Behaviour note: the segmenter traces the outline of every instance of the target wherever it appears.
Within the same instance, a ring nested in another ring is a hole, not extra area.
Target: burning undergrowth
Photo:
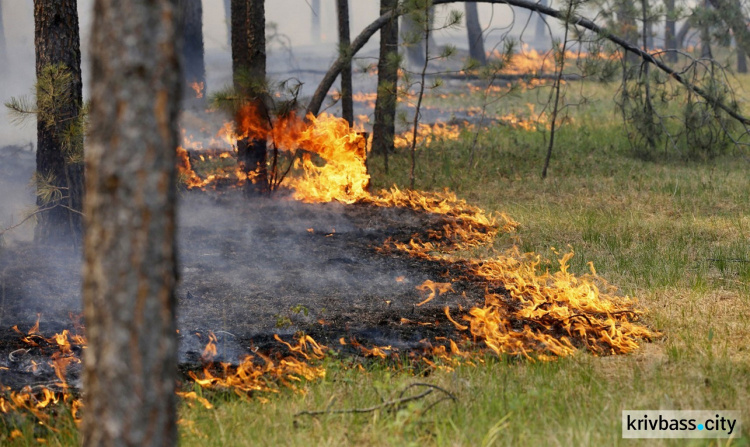
[[[481,247],[489,251],[498,232],[514,232],[518,224],[504,214],[492,217],[448,192],[428,193],[396,189],[370,194],[362,137],[340,120],[327,115],[302,121],[292,116],[270,128],[255,125],[251,115],[234,137],[264,137],[276,150],[289,152],[290,171],[284,185],[294,201],[280,197],[247,199],[231,187],[248,180],[240,175],[216,175],[211,179],[196,174],[188,157],[181,158],[182,177],[190,179],[181,200],[179,244],[181,281],[178,291],[178,320],[181,370],[187,387],[181,396],[211,406],[188,385],[232,390],[243,395],[277,391],[283,387],[304,391],[298,384],[325,376],[321,361],[328,351],[359,358],[411,360],[419,368],[449,368],[458,363],[477,363],[488,353],[546,361],[584,350],[597,355],[624,354],[636,350],[639,342],[656,334],[640,323],[634,300],[621,296],[594,272],[579,277],[568,272],[571,253],[561,255],[559,271],[541,271],[539,256],[512,249],[481,260],[466,255]],[[58,401],[74,402],[75,411],[81,406],[76,396],[80,379],[80,351],[86,347],[82,328],[63,325],[65,306],[57,306],[55,315],[45,315],[56,335],[42,336],[38,326],[2,336],[5,359],[0,360],[0,380],[16,389],[0,402],[0,412],[21,408],[36,413]],[[33,276],[28,264],[21,270],[0,255],[3,301],[21,303],[29,292],[21,283]],[[50,290],[59,296],[76,295],[81,283],[74,280]],[[70,269],[55,274],[77,278],[78,261],[64,264]],[[220,177],[224,179],[220,191],[210,191]],[[235,157],[206,152],[220,161]]]

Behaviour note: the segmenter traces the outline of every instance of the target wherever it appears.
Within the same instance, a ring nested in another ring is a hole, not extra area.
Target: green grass
[[[464,366],[417,377],[393,367],[374,364],[362,371],[337,358],[326,359],[327,378],[306,385],[306,395],[285,391],[268,397],[267,404],[230,394],[204,393],[215,406],[211,411],[190,400],[180,407],[180,438],[183,446],[240,445],[467,445],[750,445],[750,188],[748,153],[737,152],[703,163],[667,159],[645,162],[633,157],[605,87],[590,84],[587,94],[601,101],[571,113],[573,121],[560,129],[548,179],[539,178],[548,136],[500,125],[480,132],[472,166],[468,163],[473,134],[465,131],[459,140],[438,142],[419,151],[417,188],[429,190],[452,189],[461,197],[492,212],[506,212],[522,225],[512,241],[506,237],[495,242],[498,250],[517,242],[523,250],[538,252],[554,266],[553,248],[576,251],[571,270],[583,274],[592,260],[599,274],[646,307],[645,321],[665,335],[628,356],[594,357],[585,353],[547,363],[489,357],[479,367]],[[730,442],[666,440],[634,441],[620,439],[620,412],[625,409],[661,409],[729,409],[742,411],[742,438]],[[302,410],[362,408],[396,397],[400,389],[413,381],[436,384],[456,394],[457,402],[445,401],[428,410],[431,400],[415,401],[394,412],[382,411],[356,415],[294,416]],[[391,173],[384,175],[380,157],[371,160],[375,186],[408,185],[408,153],[402,150],[391,156]],[[61,430],[45,436],[51,444],[64,445],[77,442],[68,418],[58,418]],[[34,444],[29,424],[23,425],[24,436],[14,441],[17,446]],[[522,108],[533,92],[513,98],[509,106]],[[458,103],[476,98],[444,99]],[[13,428],[6,423],[5,436]]]

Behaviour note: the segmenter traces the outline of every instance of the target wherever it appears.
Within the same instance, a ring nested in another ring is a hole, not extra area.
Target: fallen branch
[[[616,44],[625,50],[635,54],[641,58],[644,62],[652,64],[670,76],[689,90],[703,98],[707,101],[744,125],[750,125],[750,119],[744,116],[703,89],[690,83],[678,72],[657,59],[652,55],[602,27],[589,19],[573,15],[569,17],[563,12],[530,0],[433,0],[433,5],[453,3],[480,3],[503,4],[514,6],[552,17],[572,25],[580,26]],[[307,108],[307,113],[317,115],[328,92],[344,67],[358,51],[362,49],[369,39],[393,17],[403,15],[406,8],[401,7],[384,14],[369,25],[352,42],[349,51],[339,57],[328,70],[315,92]]]
[[[429,405],[425,410],[425,412],[432,408],[438,403],[447,400],[457,401],[457,398],[450,392],[436,385],[424,383],[413,383],[403,388],[399,394],[399,398],[384,402],[378,405],[364,408],[340,409],[331,409],[312,411],[302,411],[295,414],[295,417],[304,415],[313,416],[328,414],[355,414],[368,413],[384,409],[389,409],[400,408],[406,403],[422,399],[433,393],[433,391],[439,391],[445,394],[441,398]],[[403,396],[410,388],[422,387],[427,389],[418,394],[410,396]]]

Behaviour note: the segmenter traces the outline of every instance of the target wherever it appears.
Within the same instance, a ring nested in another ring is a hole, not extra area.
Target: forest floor
[[[500,251],[513,245],[542,256],[541,268],[555,269],[559,252],[574,250],[571,269],[577,275],[587,272],[592,261],[599,274],[627,295],[636,297],[644,309],[647,324],[665,334],[630,355],[597,357],[582,351],[573,356],[543,363],[488,355],[477,366],[461,365],[415,378],[411,369],[380,362],[361,363],[331,355],[322,361],[326,377],[301,384],[303,392],[284,390],[258,399],[194,388],[214,406],[210,410],[190,399],[180,406],[181,445],[621,445],[621,411],[627,409],[728,409],[742,412],[742,436],[731,445],[750,445],[750,272],[750,190],[748,153],[734,149],[711,160],[687,161],[666,155],[647,162],[634,156],[611,100],[612,89],[586,82],[580,96],[599,99],[587,106],[569,109],[569,118],[558,132],[548,179],[539,178],[549,133],[529,124],[539,91],[522,92],[489,107],[488,115],[496,119],[488,129],[463,128],[456,136],[436,137],[418,152],[417,190],[449,190],[489,212],[505,212],[521,224],[514,235],[498,237],[493,248]],[[361,414],[298,415],[307,410],[366,408],[398,397],[403,388],[418,381],[451,391],[456,401],[415,400],[395,411],[377,411]],[[370,163],[375,187],[408,186],[409,153],[403,148],[390,156],[390,173],[384,173],[382,159],[376,156]],[[441,110],[477,108],[482,93],[450,89],[428,101],[426,106]],[[77,435],[69,416],[57,418],[45,438],[52,445],[77,444]],[[13,437],[8,422],[0,432],[4,444],[33,445],[37,430],[26,425]],[[347,255],[333,262],[334,268],[350,269]],[[684,442],[651,440],[648,445],[680,445]],[[570,91],[568,102],[578,102],[577,93]],[[714,445],[705,440],[692,445]]]

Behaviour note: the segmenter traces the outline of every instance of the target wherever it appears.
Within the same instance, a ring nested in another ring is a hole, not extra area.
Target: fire
[[[254,392],[270,392],[275,393],[279,391],[278,384],[299,392],[305,392],[295,384],[305,380],[309,381],[324,378],[326,373],[325,368],[309,364],[308,360],[319,360],[323,358],[327,347],[319,344],[310,337],[302,335],[296,345],[285,342],[275,335],[276,340],[287,347],[291,354],[278,360],[274,360],[260,354],[247,356],[239,365],[235,366],[224,363],[217,365],[212,363],[203,368],[201,375],[191,371],[189,375],[194,382],[203,388],[218,389],[230,389],[239,394],[246,394]],[[215,369],[219,369],[218,375]]]
[[[429,124],[420,123],[417,132],[417,144],[424,146],[432,144],[434,141],[443,140],[453,141],[459,138],[463,129],[470,131],[473,130],[474,126],[465,121],[462,125],[454,124],[448,124],[439,122],[431,125]],[[413,136],[413,131],[408,130],[394,137],[394,145],[398,148],[406,148],[411,147]]]
[[[200,99],[203,98],[204,94],[204,90],[205,86],[204,82],[194,82],[189,86],[194,90],[196,99]]]

